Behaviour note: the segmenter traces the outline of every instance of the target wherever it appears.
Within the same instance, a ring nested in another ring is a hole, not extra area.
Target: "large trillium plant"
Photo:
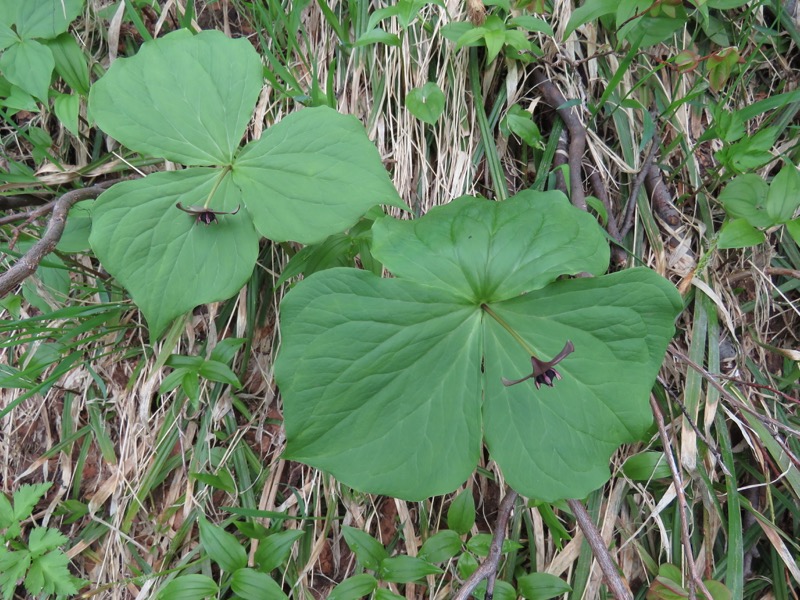
[[[282,347],[274,371],[283,396],[288,445],[285,456],[326,470],[356,489],[414,500],[452,491],[468,478],[477,465],[484,442],[511,486],[524,495],[545,500],[582,497],[608,479],[608,458],[621,443],[638,439],[652,423],[648,397],[682,304],[675,287],[650,269],[636,268],[604,276],[610,255],[602,230],[591,216],[572,207],[562,193],[527,191],[501,203],[465,196],[414,221],[380,220],[373,226],[374,254],[395,277],[383,279],[363,270],[335,268],[309,276],[288,293],[281,306]]]
[[[146,317],[152,335],[157,337],[174,318],[202,303],[223,300],[233,295],[246,283],[255,265],[261,235],[277,241],[318,242],[353,225],[367,209],[377,204],[403,205],[362,125],[356,119],[323,107],[303,109],[284,118],[255,141],[240,145],[263,84],[261,58],[246,39],[232,40],[213,30],[194,35],[183,29],[143,45],[137,55],[116,61],[90,91],[89,111],[100,127],[123,145],[142,154],[167,159],[187,168],[156,173],[141,179],[119,183],[105,193],[95,202],[90,244],[103,264],[128,290]]]

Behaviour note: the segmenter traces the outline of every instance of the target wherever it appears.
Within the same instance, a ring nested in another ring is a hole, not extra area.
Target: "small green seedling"
[[[76,594],[85,582],[69,573],[68,569],[69,559],[61,548],[69,539],[54,528],[34,527],[24,537],[22,526],[31,516],[36,505],[53,483],[48,482],[31,485],[23,485],[15,492],[11,501],[0,492],[0,590],[3,600],[12,600],[20,581],[30,595],[40,597]]]

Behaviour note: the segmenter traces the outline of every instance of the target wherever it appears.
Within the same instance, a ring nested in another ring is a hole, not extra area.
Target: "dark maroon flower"
[[[196,216],[198,223],[204,223],[206,226],[217,221],[217,215],[234,215],[239,212],[240,206],[239,206],[233,211],[229,212],[214,210],[203,207],[184,207],[179,201],[176,205],[177,208],[189,214]]]
[[[552,360],[546,362],[539,360],[536,356],[531,356],[532,373],[518,380],[510,380],[503,378],[503,385],[508,386],[515,385],[532,378],[537,389],[542,385],[553,387],[554,381],[561,378],[560,373],[553,367],[575,350],[572,341],[567,341],[564,347]]]

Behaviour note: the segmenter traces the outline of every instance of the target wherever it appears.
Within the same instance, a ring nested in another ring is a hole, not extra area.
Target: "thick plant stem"
[[[609,589],[617,600],[633,600],[634,596],[627,584],[619,573],[615,564],[603,541],[600,533],[583,504],[577,500],[572,499],[567,501],[584,535],[592,550],[594,556],[600,566]]]
[[[466,580],[452,600],[468,600],[473,591],[482,580],[488,579],[485,600],[492,600],[494,583],[502,552],[502,546],[505,536],[506,526],[518,495],[516,491],[509,489],[500,506],[494,533],[488,556],[476,571]]]

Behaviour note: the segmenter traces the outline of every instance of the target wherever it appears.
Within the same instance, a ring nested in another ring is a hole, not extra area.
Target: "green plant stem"
[[[231,165],[226,165],[221,171],[214,184],[206,200],[203,205],[203,209],[208,209],[211,201],[221,183],[225,177],[232,169]]]
[[[469,65],[471,86],[475,105],[475,112],[479,127],[490,174],[497,200],[504,200],[509,196],[504,175],[496,148],[493,143],[493,138],[489,122],[486,115],[481,87],[480,66],[476,48],[471,48]]]
[[[535,356],[535,353],[527,343],[511,326],[489,307],[486,303],[481,304],[482,309],[499,323],[522,347],[530,356]]]

